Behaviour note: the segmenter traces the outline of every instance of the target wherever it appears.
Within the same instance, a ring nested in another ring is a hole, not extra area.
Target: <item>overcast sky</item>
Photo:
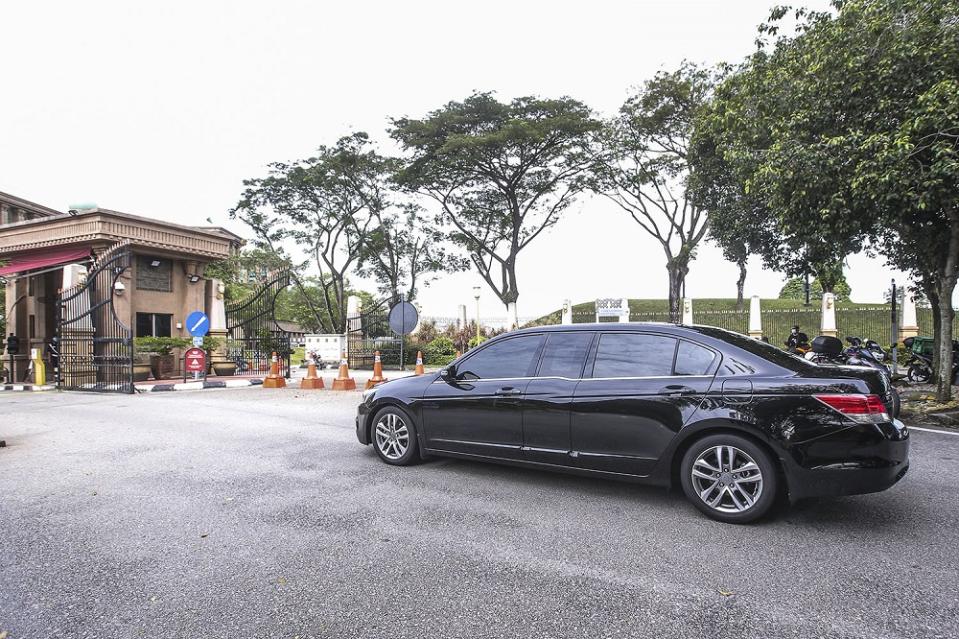
[[[226,214],[239,197],[242,179],[262,175],[267,162],[299,159],[351,130],[366,130],[389,150],[386,132],[390,116],[418,116],[477,90],[495,90],[502,100],[523,95],[574,96],[605,116],[615,111],[631,89],[661,69],[673,69],[684,59],[710,64],[741,59],[752,50],[755,30],[775,1],[570,2],[529,0],[348,2],[129,2],[45,2],[33,0],[0,4],[0,68],[4,84],[0,109],[0,190],[62,210],[72,203],[93,202],[102,207],[188,224],[205,224],[208,217],[242,235],[249,234]],[[534,316],[557,308],[565,297],[577,302],[608,296],[666,297],[663,251],[632,220],[601,199],[581,197],[558,226],[532,243],[519,258],[520,316]],[[714,246],[700,247],[686,284],[689,297],[735,296],[736,270]],[[462,302],[473,312],[472,286],[482,283],[476,274],[446,276],[420,293],[425,315],[453,315]],[[879,301],[892,273],[881,261],[854,255],[846,268],[855,301]],[[783,274],[764,272],[757,261],[751,265],[746,294],[777,296]],[[502,307],[485,288],[481,300],[483,315],[506,316]],[[821,9],[826,2],[806,2]]]

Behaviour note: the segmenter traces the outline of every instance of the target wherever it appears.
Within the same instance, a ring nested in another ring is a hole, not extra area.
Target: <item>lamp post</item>
[[[478,341],[480,334],[480,324],[479,303],[481,287],[479,286],[474,286],[473,289],[474,294],[474,298],[476,302],[476,336]]]

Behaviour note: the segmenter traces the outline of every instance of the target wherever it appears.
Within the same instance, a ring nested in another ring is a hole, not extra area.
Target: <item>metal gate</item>
[[[60,292],[57,298],[57,335],[59,351],[56,379],[59,388],[69,390],[133,393],[133,338],[132,327],[125,325],[117,315],[114,303],[119,278],[131,268],[131,250],[129,245],[121,245],[106,253],[89,268],[85,281]]]
[[[292,349],[290,335],[277,324],[275,316],[275,307],[277,295],[290,285],[291,275],[289,270],[283,270],[272,274],[249,295],[226,306],[227,343],[226,348],[228,358],[237,364],[236,375],[261,375],[269,371],[272,353],[277,353],[282,373],[289,379]]]
[[[347,345],[348,363],[351,368],[372,368],[375,352],[379,350],[383,365],[400,365],[401,337],[393,333],[389,325],[389,313],[393,300],[389,298],[384,298],[363,309],[361,313],[347,318]]]

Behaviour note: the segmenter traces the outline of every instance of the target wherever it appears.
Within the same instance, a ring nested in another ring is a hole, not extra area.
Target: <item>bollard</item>
[[[417,354],[415,370],[415,375],[419,376],[424,374],[425,372],[424,368],[422,351],[418,351]]]
[[[369,389],[387,380],[383,375],[380,352],[375,350],[374,360],[373,376],[369,379],[367,381],[365,385],[365,389]]]
[[[34,383],[36,385],[46,385],[46,376],[45,363],[40,354],[40,349],[31,349],[31,353],[33,361]]]
[[[306,377],[301,380],[300,389],[310,389],[315,390],[324,389],[325,387],[323,379],[318,376],[315,363],[311,356],[308,363],[308,369]]]
[[[338,375],[333,381],[332,390],[356,390],[356,385],[355,380],[349,376],[349,371],[345,351],[342,355]]]
[[[286,388],[286,382],[285,378],[281,377],[279,373],[279,367],[277,353],[273,351],[271,361],[270,372],[264,380],[262,386],[265,388]]]

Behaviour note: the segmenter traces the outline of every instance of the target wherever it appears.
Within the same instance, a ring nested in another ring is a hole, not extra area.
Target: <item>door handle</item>
[[[505,387],[496,391],[494,395],[501,396],[513,396],[521,394],[521,391],[512,387]]]
[[[678,397],[692,395],[696,394],[696,391],[690,387],[682,385],[668,385],[660,390],[660,394],[670,397]]]

